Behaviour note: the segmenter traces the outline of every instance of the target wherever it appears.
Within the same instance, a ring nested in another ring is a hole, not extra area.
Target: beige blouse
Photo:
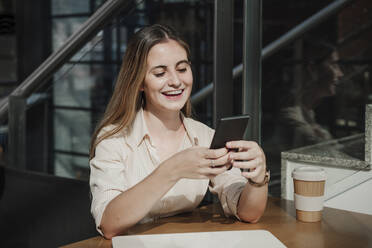
[[[143,117],[143,110],[141,109],[137,114],[132,126],[115,135],[108,138],[99,143],[95,151],[95,157],[91,159],[90,164],[91,173],[90,176],[90,185],[92,196],[91,212],[95,220],[98,231],[102,234],[99,228],[104,210],[110,201],[123,192],[137,184],[150,174],[160,163],[155,147],[152,142]],[[155,204],[145,218],[141,220],[141,223],[155,220],[160,217],[174,215],[181,212],[190,211],[197,207],[202,200],[209,186],[211,192],[217,194],[221,203],[223,209],[226,216],[235,215],[237,218],[237,204],[241,193],[247,181],[241,174],[239,168],[234,168],[218,176],[211,180],[210,185],[208,179],[181,179]],[[184,140],[179,150],[183,150],[196,145],[205,147],[209,147],[214,133],[214,130],[200,122],[182,116],[187,135]],[[100,135],[106,132],[114,127],[110,126],[103,129]]]

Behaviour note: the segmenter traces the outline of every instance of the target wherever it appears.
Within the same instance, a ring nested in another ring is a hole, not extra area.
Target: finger
[[[231,160],[250,160],[255,159],[261,156],[261,154],[259,150],[254,150],[256,149],[252,150],[251,150],[239,152],[231,152],[229,156]]]
[[[234,161],[233,164],[234,167],[242,169],[252,169],[260,167],[263,167],[263,164],[261,159],[257,158],[257,159],[246,161]]]
[[[222,167],[206,168],[205,172],[207,176],[208,174],[209,176],[211,175],[215,176],[223,173],[226,171],[227,171],[227,167],[225,166],[220,166]]]
[[[230,141],[226,143],[226,147],[229,149],[234,149],[241,148],[250,149],[254,147],[257,147],[258,145],[257,143],[253,141],[240,140],[238,141]]]
[[[229,151],[225,148],[220,148],[218,149],[207,149],[205,154],[205,158],[214,159],[220,158],[221,157],[227,154],[228,152]]]
[[[229,156],[229,154],[227,154],[217,159],[214,159],[213,161],[213,165],[214,167],[218,167],[223,166],[232,162],[232,161]]]
[[[254,178],[261,174],[263,169],[261,168],[263,167],[257,167],[252,171],[248,171],[250,172],[244,171],[242,172],[242,176],[246,177],[247,178]]]

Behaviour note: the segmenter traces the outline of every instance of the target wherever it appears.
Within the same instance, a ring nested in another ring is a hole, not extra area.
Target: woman
[[[191,110],[190,97],[193,80],[190,64],[188,45],[180,39],[176,32],[167,26],[153,25],[137,32],[129,42],[113,95],[102,120],[93,136],[91,148],[91,165],[90,185],[93,198],[91,210],[96,222],[98,231],[109,239],[123,232],[138,222],[144,222],[194,209],[201,201],[209,186],[212,193],[217,193],[226,215],[234,215],[241,220],[249,222],[257,222],[266,207],[268,176],[266,172],[265,155],[256,143],[247,141],[235,141],[227,143],[225,148],[213,150],[208,148],[213,136],[213,130],[201,123],[189,118]],[[251,172],[240,172],[240,168],[251,169]],[[228,150],[239,148],[239,152],[228,152]],[[226,171],[232,165],[232,170]]]
[[[282,108],[280,112],[281,116],[281,120],[284,127],[282,133],[287,134],[286,139],[290,138],[287,149],[291,149],[302,146],[309,145],[332,139],[331,133],[316,121],[314,109],[321,103],[324,98],[336,95],[336,88],[339,84],[341,79],[344,75],[338,63],[339,55],[335,47],[325,42],[315,41],[305,43],[306,52],[305,53],[305,59],[306,63],[303,70],[304,82],[297,82],[299,85],[294,88],[293,97],[286,98],[294,101],[288,105]]]

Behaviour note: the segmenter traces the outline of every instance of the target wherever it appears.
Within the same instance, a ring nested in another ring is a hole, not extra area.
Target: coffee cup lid
[[[292,172],[292,177],[297,180],[308,181],[322,181],[326,180],[326,174],[324,170],[325,169],[315,167],[313,166],[305,166],[303,167],[295,168]]]

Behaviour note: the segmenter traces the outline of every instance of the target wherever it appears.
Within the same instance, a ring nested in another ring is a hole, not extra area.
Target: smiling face
[[[144,90],[146,102],[145,109],[149,111],[159,112],[168,111],[180,111],[183,107],[190,96],[191,93],[193,80],[192,73],[186,50],[177,42],[170,39],[165,42],[157,44],[151,48],[147,57],[147,69],[142,90]]]
[[[323,64],[323,72],[325,76],[325,80],[323,88],[323,94],[326,96],[332,96],[336,94],[336,88],[340,81],[340,80],[344,75],[338,63],[339,57],[338,53],[335,50],[330,56]]]

